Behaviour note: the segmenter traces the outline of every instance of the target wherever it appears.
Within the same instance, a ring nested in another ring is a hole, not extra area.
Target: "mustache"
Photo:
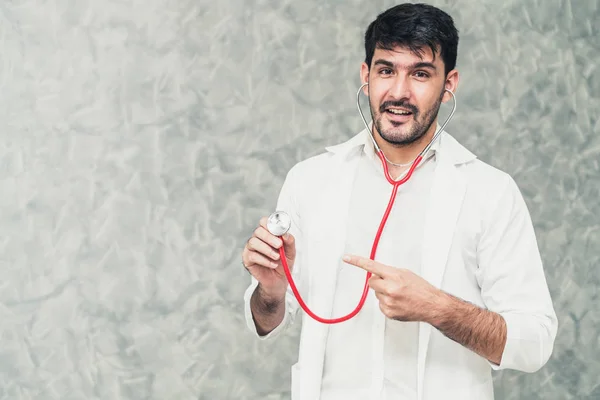
[[[380,107],[380,112],[385,112],[386,109],[390,107],[397,107],[406,109],[413,113],[415,116],[418,112],[418,110],[416,106],[400,101],[387,101],[383,103],[382,103]]]

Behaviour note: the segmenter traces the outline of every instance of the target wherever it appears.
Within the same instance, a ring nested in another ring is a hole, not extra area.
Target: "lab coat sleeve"
[[[533,226],[527,206],[515,182],[510,176],[506,175],[504,189],[498,195],[494,206],[489,209],[480,239],[477,254],[479,267],[477,278],[482,291],[483,300],[489,310],[499,313],[505,320],[507,327],[507,339],[500,365],[489,362],[494,370],[512,369],[527,372],[535,372],[544,366],[552,354],[558,323],[547,284],[540,254]]]
[[[300,272],[302,269],[302,234],[300,228],[300,216],[298,211],[296,194],[298,166],[294,166],[288,173],[279,194],[276,211],[284,211],[290,215],[292,222],[289,232],[294,236],[296,247],[296,258],[292,272],[292,276],[296,285],[301,292],[303,286],[301,281]],[[244,294],[245,317],[246,323],[252,334],[260,340],[264,340],[275,338],[285,331],[287,327],[293,324],[299,306],[289,286],[285,298],[285,311],[284,318],[280,324],[273,330],[266,335],[260,336],[257,331],[250,306],[250,299],[254,291],[258,287],[258,282],[255,278],[251,276],[251,282]]]

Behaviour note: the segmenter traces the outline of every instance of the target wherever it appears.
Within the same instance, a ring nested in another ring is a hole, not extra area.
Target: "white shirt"
[[[416,387],[418,400],[494,400],[492,370],[509,369],[531,373],[543,368],[552,353],[558,324],[546,280],[532,222],[525,202],[514,180],[507,174],[480,161],[445,131],[441,136],[435,155],[435,167],[425,208],[424,223],[417,220],[410,223],[423,228],[420,254],[401,254],[403,258],[420,258],[420,262],[405,265],[392,259],[389,249],[391,237],[385,229],[377,259],[412,268],[420,265],[420,275],[433,286],[503,317],[507,327],[507,338],[500,365],[496,365],[449,338],[427,323],[418,322]],[[351,200],[358,201],[354,193],[356,179],[364,183],[368,169],[362,168],[362,148],[369,139],[365,130],[344,143],[329,147],[327,151],[297,164],[289,171],[278,198],[277,209],[288,212],[292,219],[291,233],[296,237],[296,259],[292,273],[295,283],[312,311],[325,318],[337,317],[348,311],[347,301],[338,296],[342,292],[352,296],[354,306],[361,291],[355,287],[340,292],[336,286],[348,277],[339,269],[341,257],[351,247],[362,253],[368,253],[362,238],[353,236],[361,219],[347,219],[356,206]],[[383,357],[392,344],[404,344],[394,341],[385,341],[383,332],[392,332],[382,313],[376,313],[374,299],[364,307],[374,321],[372,333],[366,332],[361,339],[334,331],[343,326],[334,327],[314,321],[301,309],[290,288],[285,296],[285,313],[282,323],[265,336],[257,335],[249,300],[259,283],[253,278],[244,295],[245,320],[250,331],[261,340],[271,340],[282,334],[299,316],[303,319],[297,361],[291,368],[291,400],[317,400],[321,398],[321,389],[348,373],[365,381],[367,400],[382,400],[384,388],[393,381],[410,393],[415,379],[407,366],[414,362],[414,356],[407,347],[391,351],[399,356],[393,359]],[[335,362],[341,350],[358,347],[366,350],[353,353],[362,362]],[[402,219],[401,208],[414,196],[412,192],[399,195],[392,222]],[[372,205],[373,210],[382,208],[375,221],[380,220],[384,208],[381,203]],[[393,368],[406,371],[398,381]],[[392,235],[409,236],[400,229]],[[373,202],[383,202],[378,193]],[[364,215],[364,221],[370,221],[372,216]],[[275,353],[272,362],[279,362]],[[428,180],[414,179],[414,183]],[[330,357],[335,353],[333,364]]]
[[[368,398],[373,379],[376,379],[376,365],[383,365],[382,400],[412,400],[417,398],[417,369],[418,323],[394,321],[386,318],[384,325],[378,325],[374,316],[381,313],[376,297],[371,292],[360,313],[350,320],[330,326],[326,347],[321,395],[321,400],[360,400]],[[431,185],[435,160],[433,147],[427,159],[418,166],[409,180],[400,186],[379,243],[375,259],[387,265],[411,269],[415,274],[420,274],[421,247],[425,210]],[[369,257],[375,236],[391,195],[393,186],[385,178],[381,161],[375,154],[372,144],[367,143],[361,156],[353,185],[348,216],[347,238],[344,253]],[[350,313],[357,305],[364,287],[366,274],[363,270],[343,262],[339,263],[332,316],[337,317]],[[347,365],[354,365],[350,370]]]

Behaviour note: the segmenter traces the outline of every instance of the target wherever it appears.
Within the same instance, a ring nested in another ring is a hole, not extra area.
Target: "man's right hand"
[[[267,296],[272,300],[280,300],[284,298],[288,283],[279,254],[279,249],[283,244],[288,266],[292,271],[296,255],[295,238],[289,232],[281,237],[276,236],[270,233],[267,228],[267,217],[262,217],[258,226],[251,237],[247,242],[242,253],[242,261],[244,266],[253,277],[258,281],[263,295]]]

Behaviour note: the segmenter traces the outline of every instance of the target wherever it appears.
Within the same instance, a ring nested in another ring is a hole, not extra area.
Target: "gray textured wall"
[[[271,211],[286,172],[294,163],[354,134],[362,125],[353,105],[363,53],[361,38],[366,25],[393,1],[159,0],[48,1],[5,0],[0,3],[0,399],[289,399],[289,365],[295,361],[299,326],[274,344],[257,343],[244,331],[242,297],[249,278],[240,265],[240,249],[260,217]],[[495,379],[499,399],[600,399],[600,323],[598,289],[600,285],[600,117],[600,3],[596,0],[450,0],[431,2],[452,13],[461,32],[459,106],[448,130],[486,161],[513,174],[530,205],[560,323],[554,356],[546,367],[534,375],[500,372]]]

